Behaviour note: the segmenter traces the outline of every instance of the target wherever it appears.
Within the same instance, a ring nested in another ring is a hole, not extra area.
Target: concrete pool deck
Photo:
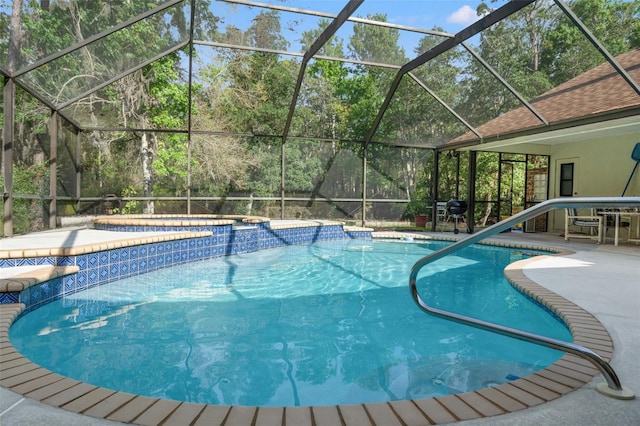
[[[526,264],[522,270],[526,277],[580,306],[596,317],[608,331],[613,341],[614,351],[611,363],[622,383],[636,393],[640,393],[640,366],[637,361],[640,354],[640,245],[597,245],[591,241],[566,242],[556,234],[525,234],[513,232],[494,236],[493,240],[531,244],[566,249],[575,252],[569,255],[546,257]],[[598,374],[594,379],[561,397],[523,410],[482,419],[456,422],[462,425],[536,425],[545,424],[585,425],[608,424],[625,425],[640,424],[640,400],[623,401],[605,397],[596,391],[595,386],[604,379]],[[64,425],[104,425],[118,423],[77,414],[26,398],[3,387],[0,391],[0,424],[5,425],[35,424]],[[23,244],[45,246],[98,242],[106,237],[103,231],[84,230],[80,232],[60,230],[0,240],[0,250],[19,249]],[[406,424],[428,424],[425,418],[410,422],[408,416],[402,416]],[[325,424],[320,421],[327,418],[314,412],[315,424]],[[349,425],[368,423],[374,417],[370,414],[366,421],[358,423],[341,420]],[[236,424],[233,418],[227,416],[225,425]],[[454,237],[451,233],[433,235],[434,236]]]

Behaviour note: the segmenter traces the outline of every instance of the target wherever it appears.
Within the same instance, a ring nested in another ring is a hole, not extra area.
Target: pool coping
[[[347,426],[367,424],[385,425],[406,424],[439,424],[487,417],[519,411],[548,402],[585,385],[600,372],[589,362],[574,355],[566,354],[553,364],[535,374],[494,387],[466,393],[426,399],[380,403],[309,407],[262,407],[222,406],[175,401],[139,396],[86,384],[54,373],[30,361],[15,350],[8,338],[10,326],[24,308],[23,304],[5,304],[0,307],[0,385],[8,390],[58,408],[93,417],[122,422],[150,425],[219,424],[232,425],[274,425],[293,424],[300,425],[343,424]],[[523,271],[526,266],[548,256],[544,255],[515,262],[505,268],[505,277],[517,288],[564,320],[574,337],[574,342],[593,350],[607,360],[613,356],[613,343],[606,329],[593,315],[571,302],[527,278]],[[488,244],[513,248],[549,250],[559,255],[567,255],[575,252],[553,247],[490,240]],[[448,239],[418,234],[394,233],[375,233],[374,238],[404,238],[440,240]]]

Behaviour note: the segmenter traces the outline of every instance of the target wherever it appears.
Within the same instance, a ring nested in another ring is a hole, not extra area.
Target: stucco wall
[[[620,135],[606,139],[597,139],[579,142],[559,144],[552,147],[550,162],[550,198],[559,197],[558,165],[562,162],[575,162],[576,166],[574,179],[575,191],[574,196],[583,197],[608,196],[620,196],[634,168],[636,161],[632,159],[631,155],[636,144],[640,142],[640,134],[634,134]],[[624,196],[640,196],[640,167],[639,165]],[[563,230],[564,212],[557,211],[551,221],[553,231]]]

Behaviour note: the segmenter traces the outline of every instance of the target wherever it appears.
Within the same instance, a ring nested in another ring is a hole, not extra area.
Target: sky
[[[352,15],[352,17],[364,17],[375,14],[385,14],[388,22],[403,26],[427,29],[438,27],[449,33],[455,34],[479,19],[475,12],[482,0],[365,0]],[[300,51],[299,41],[302,32],[318,26],[319,17],[282,12],[280,14],[283,27],[283,34],[290,42],[290,51]],[[249,8],[222,0],[213,2],[214,10],[226,18],[221,26],[232,25],[245,30],[251,23],[253,18],[262,8]],[[291,8],[310,10],[336,15],[344,8],[348,0],[261,0],[262,3]],[[399,42],[409,57],[414,56],[414,50],[423,34],[401,30]],[[352,31],[352,24],[346,22],[336,35],[344,40],[348,39]],[[498,8],[508,0],[486,0],[490,7]]]
[[[475,0],[471,1],[445,0],[365,0],[363,4],[356,10],[355,15],[363,15],[381,10],[387,13],[388,21],[396,24],[426,28],[431,28],[436,25],[441,27],[450,32],[457,32],[477,20],[476,9],[480,1]]]
[[[436,25],[441,27],[450,32],[457,32],[477,20],[476,9],[482,0],[366,0],[358,7],[353,16],[365,16],[372,13],[386,13],[388,21],[396,24],[426,28],[431,28]],[[337,14],[346,4],[348,0],[271,0],[269,3],[322,11]],[[492,4],[491,0],[486,1],[491,7],[496,8],[505,3],[507,0],[501,0]]]

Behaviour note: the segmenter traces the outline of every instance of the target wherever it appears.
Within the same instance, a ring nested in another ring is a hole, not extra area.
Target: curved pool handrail
[[[596,366],[606,379],[606,385],[597,387],[598,391],[608,396],[620,399],[634,399],[634,393],[622,385],[611,365],[599,355],[591,350],[583,346],[496,324],[431,307],[421,297],[417,289],[417,276],[421,268],[430,263],[463,248],[509,228],[517,224],[554,209],[567,208],[614,208],[629,207],[640,208],[640,197],[590,197],[586,198],[560,198],[547,200],[480,231],[426,256],[418,260],[413,266],[410,273],[409,285],[413,299],[421,309],[430,314],[478,328],[521,340],[570,353],[586,359]]]

